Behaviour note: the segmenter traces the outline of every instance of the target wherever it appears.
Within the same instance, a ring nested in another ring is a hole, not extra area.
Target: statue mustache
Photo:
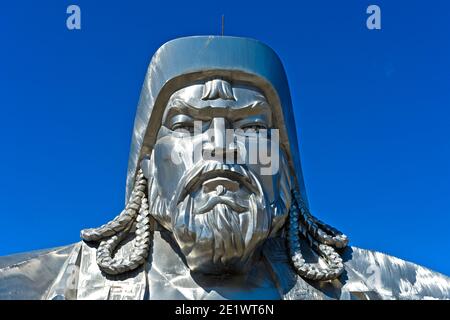
[[[213,160],[204,160],[197,163],[184,174],[180,180],[179,184],[178,184],[171,202],[174,209],[188,194],[199,189],[205,181],[218,177],[223,177],[237,182],[246,188],[252,193],[258,195],[262,195],[262,188],[256,176],[249,170],[243,166],[238,164],[227,164]]]

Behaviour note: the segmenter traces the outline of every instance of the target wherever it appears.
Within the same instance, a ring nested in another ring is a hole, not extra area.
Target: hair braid
[[[309,211],[297,192],[293,192],[293,200],[289,214],[288,235],[288,242],[289,254],[294,267],[299,275],[311,280],[329,280],[336,279],[343,272],[344,268],[342,259],[334,248],[344,248],[348,243],[348,238],[342,233],[318,220],[309,213]],[[317,264],[310,263],[306,263],[301,252],[300,241],[300,234],[309,244],[312,250],[314,251],[325,260],[327,267],[322,267]]]
[[[151,224],[149,214],[149,207],[146,192],[147,182],[143,174],[142,170],[139,170],[130,199],[122,213],[110,222],[98,228],[92,229],[86,229],[81,231],[81,237],[87,241],[95,241],[102,240],[97,250],[97,263],[102,271],[108,274],[114,275],[133,270],[144,263],[149,253],[151,241]],[[129,234],[135,226],[135,235],[133,239],[133,246],[129,254],[123,257],[114,256],[114,252],[119,245]]]

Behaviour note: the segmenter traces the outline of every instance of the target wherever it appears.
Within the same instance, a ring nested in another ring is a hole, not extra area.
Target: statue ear
[[[151,158],[148,154],[144,156],[140,163],[140,167],[142,170],[145,178],[148,179],[150,178],[152,170],[151,167]]]

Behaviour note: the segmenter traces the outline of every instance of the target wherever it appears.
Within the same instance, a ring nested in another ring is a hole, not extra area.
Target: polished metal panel
[[[273,50],[258,41],[244,38],[211,36],[181,38],[166,43],[154,55],[147,73],[137,111],[130,154],[125,208],[117,217],[102,226],[81,231],[82,242],[70,246],[26,254],[0,258],[0,299],[93,299],[97,300],[188,299],[319,299],[450,299],[450,279],[444,275],[384,254],[348,246],[348,238],[336,229],[317,219],[309,212],[300,165],[296,132],[287,80],[282,64]],[[263,159],[251,158],[256,149],[268,151]]]
[[[22,300],[41,299],[45,296],[46,292],[52,284],[74,247],[74,245],[50,249],[42,250],[2,257],[0,259],[0,299],[18,299]]]
[[[60,272],[54,281],[52,285],[46,292],[43,298],[47,300],[72,300],[76,299],[78,290],[79,269],[80,263],[80,254],[82,243],[78,243],[73,246],[73,248],[61,269],[65,272]]]

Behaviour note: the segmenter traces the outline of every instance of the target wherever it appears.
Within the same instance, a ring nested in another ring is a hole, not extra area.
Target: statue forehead
[[[257,88],[252,86],[236,85],[231,86],[234,99],[225,99],[219,98],[215,99],[209,98],[205,98],[205,84],[192,84],[181,89],[172,94],[167,105],[170,106],[172,102],[178,99],[190,104],[192,104],[199,108],[206,107],[219,107],[240,108],[257,101],[266,102],[266,99],[262,93]]]
[[[208,97],[207,91],[212,86],[207,86],[206,83],[195,83],[178,90],[172,94],[167,103],[163,118],[163,122],[165,120],[171,108],[177,108],[181,102],[199,109],[206,108],[218,108],[241,109],[254,105],[258,103],[261,109],[267,112],[271,113],[270,107],[265,97],[257,87],[246,85],[230,85],[230,95],[226,97]],[[224,84],[229,84],[226,80]]]

